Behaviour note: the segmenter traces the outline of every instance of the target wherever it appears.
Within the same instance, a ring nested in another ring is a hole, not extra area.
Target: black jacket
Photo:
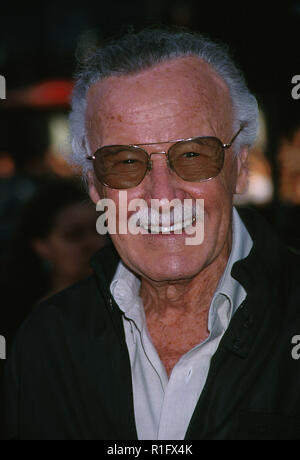
[[[108,247],[96,254],[93,263],[95,274],[58,294],[39,306],[19,330],[6,366],[2,399],[2,432],[5,439],[84,439],[129,440],[137,438],[134,416],[130,361],[125,341],[121,312],[111,298],[109,286],[118,262],[118,257],[113,247]],[[252,214],[243,218],[254,241],[254,245],[249,256],[233,265],[232,274],[246,289],[247,297],[242,307],[237,310],[213,357],[206,383],[187,430],[186,439],[300,439],[300,360],[292,358],[292,338],[300,333],[300,258],[284,249],[261,219]]]

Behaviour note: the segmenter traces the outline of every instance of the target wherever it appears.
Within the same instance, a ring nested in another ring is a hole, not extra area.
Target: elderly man
[[[53,297],[38,308],[19,330],[7,366],[4,383],[4,438],[33,439],[173,439],[300,439],[300,363],[296,349],[300,332],[299,258],[285,250],[257,215],[246,214],[242,219],[233,206],[234,194],[243,192],[247,184],[247,155],[257,131],[257,106],[255,98],[249,92],[243,78],[224,48],[195,33],[146,30],[107,44],[84,62],[74,90],[71,122],[74,153],[88,178],[91,199],[96,203],[105,199],[115,204],[117,224],[124,213],[128,222],[138,211],[120,206],[121,193],[126,193],[127,203],[139,198],[151,208],[153,200],[159,200],[154,228],[151,212],[135,221],[141,232],[121,232],[118,225],[111,236],[114,245],[97,253],[93,259],[94,275]],[[169,226],[165,223],[164,207],[175,199],[177,204],[192,203],[190,219],[181,218],[171,209]],[[187,236],[204,221],[203,238],[196,244],[187,244]],[[198,210],[197,203],[204,203],[203,214]]]

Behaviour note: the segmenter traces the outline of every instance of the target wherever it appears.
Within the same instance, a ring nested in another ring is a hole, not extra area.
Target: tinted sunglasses
[[[116,189],[127,189],[138,186],[143,180],[146,175],[152,168],[151,155],[165,153],[167,160],[168,166],[181,178],[186,181],[195,182],[207,181],[216,177],[222,169],[224,164],[224,150],[230,148],[236,138],[243,129],[245,125],[241,125],[240,128],[228,144],[222,143],[218,138],[209,136],[205,137],[196,137],[171,141],[153,143],[130,145],[108,145],[101,147],[92,155],[88,155],[87,159],[92,160],[96,177],[105,186]],[[165,144],[173,142],[167,152],[153,152],[150,154],[140,146]]]

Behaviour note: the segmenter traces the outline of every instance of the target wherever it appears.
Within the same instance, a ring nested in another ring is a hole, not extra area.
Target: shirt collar
[[[116,272],[110,286],[110,290],[112,294],[120,309],[126,314],[128,313],[130,309],[134,307],[138,299],[139,295],[140,285],[140,281],[137,276],[130,271],[124,264],[122,261],[120,261],[117,268]]]
[[[212,317],[214,316],[219,303],[217,299],[221,296],[225,297],[229,300],[230,308],[229,317],[231,318],[238,308],[246,298],[247,293],[241,284],[230,275],[234,264],[238,261],[246,258],[249,254],[253,245],[252,239],[244,224],[235,208],[233,208],[232,223],[232,246],[230,255],[224,272],[219,282],[213,298],[212,304],[211,305],[209,323],[212,321]]]

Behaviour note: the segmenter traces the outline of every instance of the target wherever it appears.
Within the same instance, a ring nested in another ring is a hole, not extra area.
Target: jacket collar
[[[118,265],[120,258],[113,244],[111,243],[95,253],[90,260],[90,264],[94,270],[96,274],[104,285],[104,287],[109,286],[112,280]]]
[[[258,330],[266,314],[272,315],[272,319],[275,323],[277,316],[277,310],[275,306],[280,300],[281,270],[281,262],[284,258],[285,249],[281,244],[278,238],[274,235],[267,222],[254,211],[247,209],[240,209],[239,213],[247,228],[253,240],[253,246],[247,258],[241,260],[235,263],[230,274],[245,288],[247,296],[244,302],[231,322],[230,333],[225,334],[222,343],[220,344],[242,358],[246,358],[252,347]],[[273,305],[275,309],[270,309]]]

